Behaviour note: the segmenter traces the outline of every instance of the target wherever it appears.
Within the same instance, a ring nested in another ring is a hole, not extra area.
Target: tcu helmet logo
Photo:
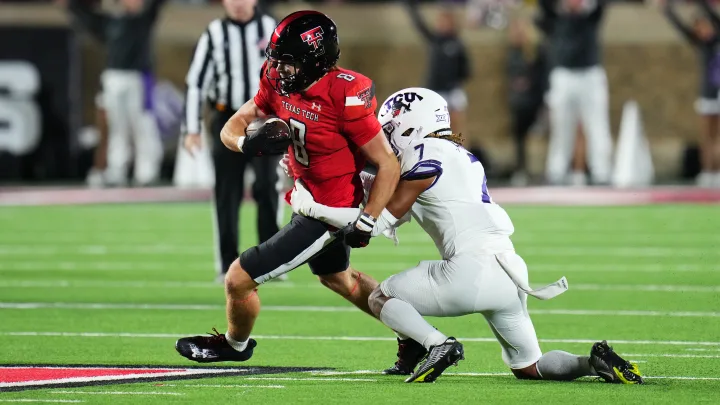
[[[319,51],[320,54],[324,53],[324,49],[320,41],[323,39],[323,33],[322,27],[318,26],[311,29],[301,34],[301,39],[309,45],[313,46],[313,49]]]
[[[384,105],[385,109],[392,112],[393,116],[397,116],[400,112],[396,113],[395,109],[395,105],[402,104],[401,108],[402,107],[405,107],[405,111],[409,111],[411,103],[417,100],[421,100],[424,98],[418,94],[414,92],[409,92],[396,95],[394,98],[388,100]],[[399,106],[398,109],[401,107]]]

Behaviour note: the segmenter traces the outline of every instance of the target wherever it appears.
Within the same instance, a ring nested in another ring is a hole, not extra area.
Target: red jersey
[[[363,198],[363,190],[359,176],[367,161],[359,149],[381,131],[381,127],[375,115],[376,103],[374,85],[370,79],[353,71],[339,68],[329,72],[305,92],[283,96],[274,91],[266,76],[264,67],[259,91],[254,99],[256,105],[265,114],[278,116],[289,124],[292,132],[293,144],[289,147],[290,165],[296,177],[302,179],[317,202],[331,207],[357,207]]]

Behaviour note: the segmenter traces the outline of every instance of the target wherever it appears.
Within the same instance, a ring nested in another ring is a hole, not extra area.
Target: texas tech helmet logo
[[[321,43],[324,33],[322,27],[318,26],[301,34],[301,37],[303,41],[312,46],[314,50],[318,51],[318,55],[324,53],[324,48]]]

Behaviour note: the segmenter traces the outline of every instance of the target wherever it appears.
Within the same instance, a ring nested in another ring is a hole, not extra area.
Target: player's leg
[[[257,222],[258,238],[260,243],[264,242],[274,235],[282,225],[283,221],[283,216],[284,204],[281,204],[281,194],[283,190],[283,180],[287,177],[279,175],[278,170],[282,170],[279,165],[280,156],[263,156],[253,158],[250,162],[253,168],[255,175],[255,180],[252,187],[253,198],[257,204]]]
[[[135,183],[141,186],[149,185],[158,180],[163,156],[163,147],[156,119],[152,109],[154,85],[154,79],[150,74],[138,72],[133,75],[133,86],[129,88],[130,98],[129,107],[136,118],[131,123],[135,155],[134,172]]]
[[[245,361],[252,356],[255,341],[249,337],[260,309],[260,302],[256,290],[258,285],[293,270],[326,248],[338,243],[322,222],[300,216],[294,216],[290,222],[266,242],[247,250],[232,264],[225,278],[225,286],[228,327],[227,333],[208,336],[198,336],[183,338],[177,341],[176,350],[183,356],[191,360],[201,362],[234,361]]]
[[[130,133],[131,129],[130,122],[138,117],[130,117],[127,108],[127,81],[122,74],[111,70],[107,70],[102,74],[103,98],[107,114],[108,132],[108,148],[106,178],[107,185],[116,186],[124,185],[127,180],[127,168],[130,157]]]
[[[328,288],[341,296],[363,311],[373,316],[375,316],[369,308],[368,299],[372,291],[377,287],[378,283],[374,278],[351,267],[349,261],[350,253],[350,249],[345,243],[338,243],[325,250],[318,256],[308,262],[310,268],[313,273],[318,276],[321,283]]]
[[[487,272],[482,284],[488,287],[479,295],[478,308],[485,318],[501,346],[503,360],[518,379],[535,379],[567,381],[586,376],[600,376],[611,382],[621,381],[615,374],[614,367],[618,369],[627,381],[641,381],[638,370],[613,352],[605,341],[594,344],[590,356],[581,356],[557,350],[542,354],[534,327],[527,309],[527,295],[517,287],[505,272],[498,266],[497,271]],[[527,268],[523,266],[515,271],[527,282]]]
[[[556,185],[563,184],[566,178],[571,159],[579,116],[575,102],[577,79],[574,73],[562,68],[557,68],[552,71],[550,78],[550,88],[548,96],[548,101],[550,125],[550,137],[548,148],[546,167],[546,176],[548,183]]]
[[[598,184],[609,184],[610,180],[612,164],[612,142],[609,118],[609,101],[607,77],[604,68],[596,67],[586,71],[584,79],[586,88],[579,98],[579,104],[581,121],[588,148],[587,157],[593,183]]]
[[[699,147],[701,171],[696,180],[697,185],[701,187],[709,187],[713,185],[713,172],[720,172],[720,167],[714,167],[715,142],[718,137],[719,124],[720,102],[716,99],[700,99],[696,104],[696,109],[700,115],[701,119],[701,126]]]
[[[218,277],[218,281],[224,282],[224,275],[229,270],[231,265],[239,256],[238,248],[239,244],[239,211],[244,193],[244,175],[248,157],[232,151],[225,147],[220,140],[220,131],[229,117],[224,113],[216,112],[211,122],[211,132],[213,136],[213,145],[212,154],[215,177],[213,193],[213,225],[216,250],[215,251]]]
[[[587,153],[587,142],[582,129],[582,125],[579,125],[573,154],[572,171],[570,178],[570,186],[581,187],[587,185],[586,167]]]
[[[463,346],[453,338],[449,338],[426,322],[422,316],[458,316],[474,312],[475,297],[474,278],[477,271],[476,263],[469,263],[461,258],[454,258],[449,261],[423,261],[416,267],[395,275],[384,281],[371,297],[371,307],[385,325],[411,338],[406,341],[399,341],[400,348],[397,361],[394,366],[384,372],[388,374],[413,374],[405,382],[430,382],[435,380],[446,368],[464,358]],[[428,352],[427,360],[413,371],[425,352]],[[465,297],[474,297],[469,300]]]

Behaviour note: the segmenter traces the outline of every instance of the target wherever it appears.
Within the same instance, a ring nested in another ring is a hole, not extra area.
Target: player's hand
[[[199,152],[202,147],[202,140],[200,134],[187,134],[183,140],[183,146],[193,157]]]
[[[292,208],[294,213],[308,217],[314,218],[316,213],[316,208],[317,204],[312,195],[303,184],[299,178],[295,183],[290,199]]]
[[[280,166],[288,177],[293,178],[294,178],[294,173],[290,164],[289,154],[285,153],[279,163]]]
[[[354,223],[350,224],[343,229],[345,243],[352,248],[359,248],[366,247],[370,241],[372,231],[375,225],[376,220],[368,214],[363,212]]]
[[[256,156],[269,155],[280,155],[286,152],[288,147],[292,142],[290,135],[290,129],[287,123],[278,117],[269,116],[253,120],[245,131],[246,135],[242,141],[242,146],[238,145],[242,152],[248,155]]]
[[[397,246],[399,245],[399,239],[397,235],[397,229],[396,227],[392,227],[387,229],[381,234],[387,238],[393,241],[394,245]]]

